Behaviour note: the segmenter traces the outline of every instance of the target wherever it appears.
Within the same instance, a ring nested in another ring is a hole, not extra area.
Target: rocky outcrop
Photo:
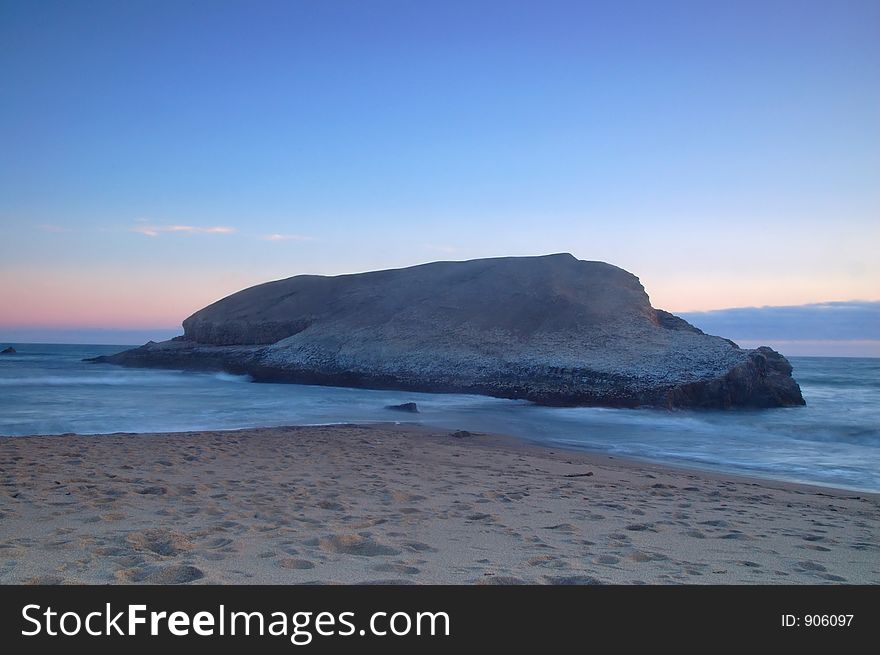
[[[10,346],[0,351],[0,354],[14,354],[17,352],[14,348]]]
[[[486,259],[461,262],[439,262],[408,268],[332,277],[300,276],[251,287],[219,301],[185,319],[183,336],[95,360],[125,365],[220,370],[251,375],[256,380],[423,391],[476,393],[556,405],[695,407],[767,407],[805,403],[786,359],[768,348],[746,351],[727,339],[707,335],[677,316],[653,308],[639,280],[630,273],[606,263],[581,261],[568,254],[539,257]]]
[[[392,405],[386,405],[386,409],[403,412],[414,413],[419,413],[417,405],[415,402],[409,402],[400,404]]]

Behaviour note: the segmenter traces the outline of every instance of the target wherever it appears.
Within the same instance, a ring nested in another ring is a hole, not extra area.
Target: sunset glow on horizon
[[[179,327],[183,319],[205,306],[230,294],[253,285],[290,276],[273,274],[265,269],[249,274],[240,269],[203,271],[188,275],[130,268],[118,276],[109,270],[49,272],[25,269],[28,285],[0,287],[0,307],[17,309],[14,313],[3,311],[0,327],[119,328],[130,329]],[[699,312],[738,307],[784,306],[833,301],[878,300],[872,286],[849,285],[853,296],[835,295],[835,280],[830,280],[820,287],[804,284],[798,279],[774,280],[772,286],[760,287],[766,281],[755,275],[748,275],[724,288],[725,278],[709,274],[701,278],[660,276],[657,285],[640,275],[653,306],[673,312]],[[344,272],[324,271],[317,274],[339,274],[364,272],[353,270]],[[308,270],[296,274],[316,274]]]

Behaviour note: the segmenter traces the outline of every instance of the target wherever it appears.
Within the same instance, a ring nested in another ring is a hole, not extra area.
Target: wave
[[[223,372],[213,373],[212,377],[218,380],[226,382],[234,382],[239,383],[243,382],[248,383],[253,381],[253,378],[249,375],[236,375]]]
[[[184,371],[168,371],[164,372],[144,371],[134,374],[122,374],[114,373],[99,375],[92,374],[80,375],[38,375],[19,377],[0,378],[0,387],[73,386],[93,386],[98,385],[115,386],[138,385],[151,385],[173,383],[179,384],[186,376],[210,378],[224,382],[243,383],[253,382],[250,375],[235,375],[221,372],[215,373],[196,373]]]
[[[113,375],[97,376],[93,375],[83,376],[42,376],[15,378],[0,378],[0,387],[43,386],[76,386],[99,385],[119,386],[132,385],[157,384],[179,381],[179,376],[170,374],[154,374],[150,375]]]

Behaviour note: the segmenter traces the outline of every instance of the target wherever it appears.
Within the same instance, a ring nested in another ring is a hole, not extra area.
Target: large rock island
[[[407,268],[331,277],[303,275],[255,286],[231,295],[199,311],[183,321],[184,335],[94,360],[130,366],[223,371],[251,375],[254,380],[436,392],[458,392],[524,399],[547,405],[575,405],[722,408],[803,405],[804,401],[787,359],[769,348],[742,349],[728,339],[707,335],[680,318],[653,307],[637,277],[608,263],[578,260],[568,253],[538,257],[513,257],[433,263]]]

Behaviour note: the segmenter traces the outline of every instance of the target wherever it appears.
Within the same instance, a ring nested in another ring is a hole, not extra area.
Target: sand
[[[880,583],[880,496],[706,473],[610,457],[543,449],[495,435],[455,435],[438,429],[389,424],[369,426],[292,427],[192,433],[0,438],[0,583],[395,583],[538,584],[795,583]]]

